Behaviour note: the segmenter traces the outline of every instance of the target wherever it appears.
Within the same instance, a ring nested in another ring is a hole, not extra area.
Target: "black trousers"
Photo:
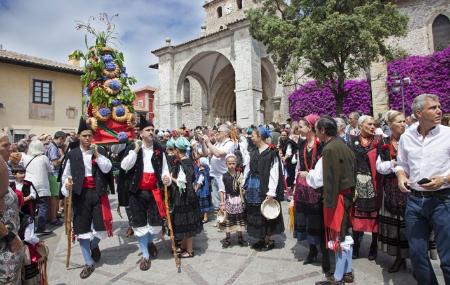
[[[83,234],[91,232],[91,224],[96,231],[105,231],[101,206],[100,200],[98,192],[95,188],[83,188],[81,194],[82,195],[73,195],[72,208],[73,206],[73,230],[76,235]]]
[[[152,226],[161,226],[163,223],[163,221],[159,214],[157,206],[153,195],[151,191],[144,190],[140,190],[136,193],[130,194],[129,199],[129,207],[131,211],[132,219],[130,222],[132,226],[136,228],[145,226],[148,224]]]

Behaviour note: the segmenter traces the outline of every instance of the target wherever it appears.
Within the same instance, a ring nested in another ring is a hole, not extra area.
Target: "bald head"
[[[5,134],[0,134],[0,156],[6,161],[8,161],[11,151],[10,148],[11,145],[8,136]]]
[[[2,199],[7,192],[8,190],[9,181],[7,165],[5,161],[1,156],[0,159],[0,199]]]

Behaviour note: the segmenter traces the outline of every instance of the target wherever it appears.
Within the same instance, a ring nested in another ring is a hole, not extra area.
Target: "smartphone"
[[[426,184],[431,182],[431,180],[427,178],[423,178],[416,183],[420,185]]]

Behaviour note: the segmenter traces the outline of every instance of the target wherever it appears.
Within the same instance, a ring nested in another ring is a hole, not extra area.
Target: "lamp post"
[[[408,77],[403,77],[399,76],[397,72],[394,72],[392,79],[394,79],[394,83],[392,87],[392,91],[396,93],[401,93],[402,101],[402,111],[405,115],[405,103],[404,86],[409,86],[411,83],[411,79]]]

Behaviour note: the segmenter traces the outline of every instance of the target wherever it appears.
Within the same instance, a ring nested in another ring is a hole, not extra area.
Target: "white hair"
[[[338,117],[336,117],[335,119],[334,117],[335,123],[336,121],[338,131],[346,127],[346,123],[345,122],[342,118]]]
[[[439,101],[439,97],[433,94],[429,94],[425,93],[414,98],[412,105],[412,111],[414,115],[417,111],[422,111],[424,107],[426,99],[430,99],[434,101]]]
[[[37,155],[44,154],[45,150],[44,145],[40,140],[32,140],[28,148],[28,152],[27,154],[31,156],[35,156]]]
[[[363,115],[359,117],[358,121],[358,125],[361,126],[365,121],[369,119],[374,119],[370,116],[366,115]]]

